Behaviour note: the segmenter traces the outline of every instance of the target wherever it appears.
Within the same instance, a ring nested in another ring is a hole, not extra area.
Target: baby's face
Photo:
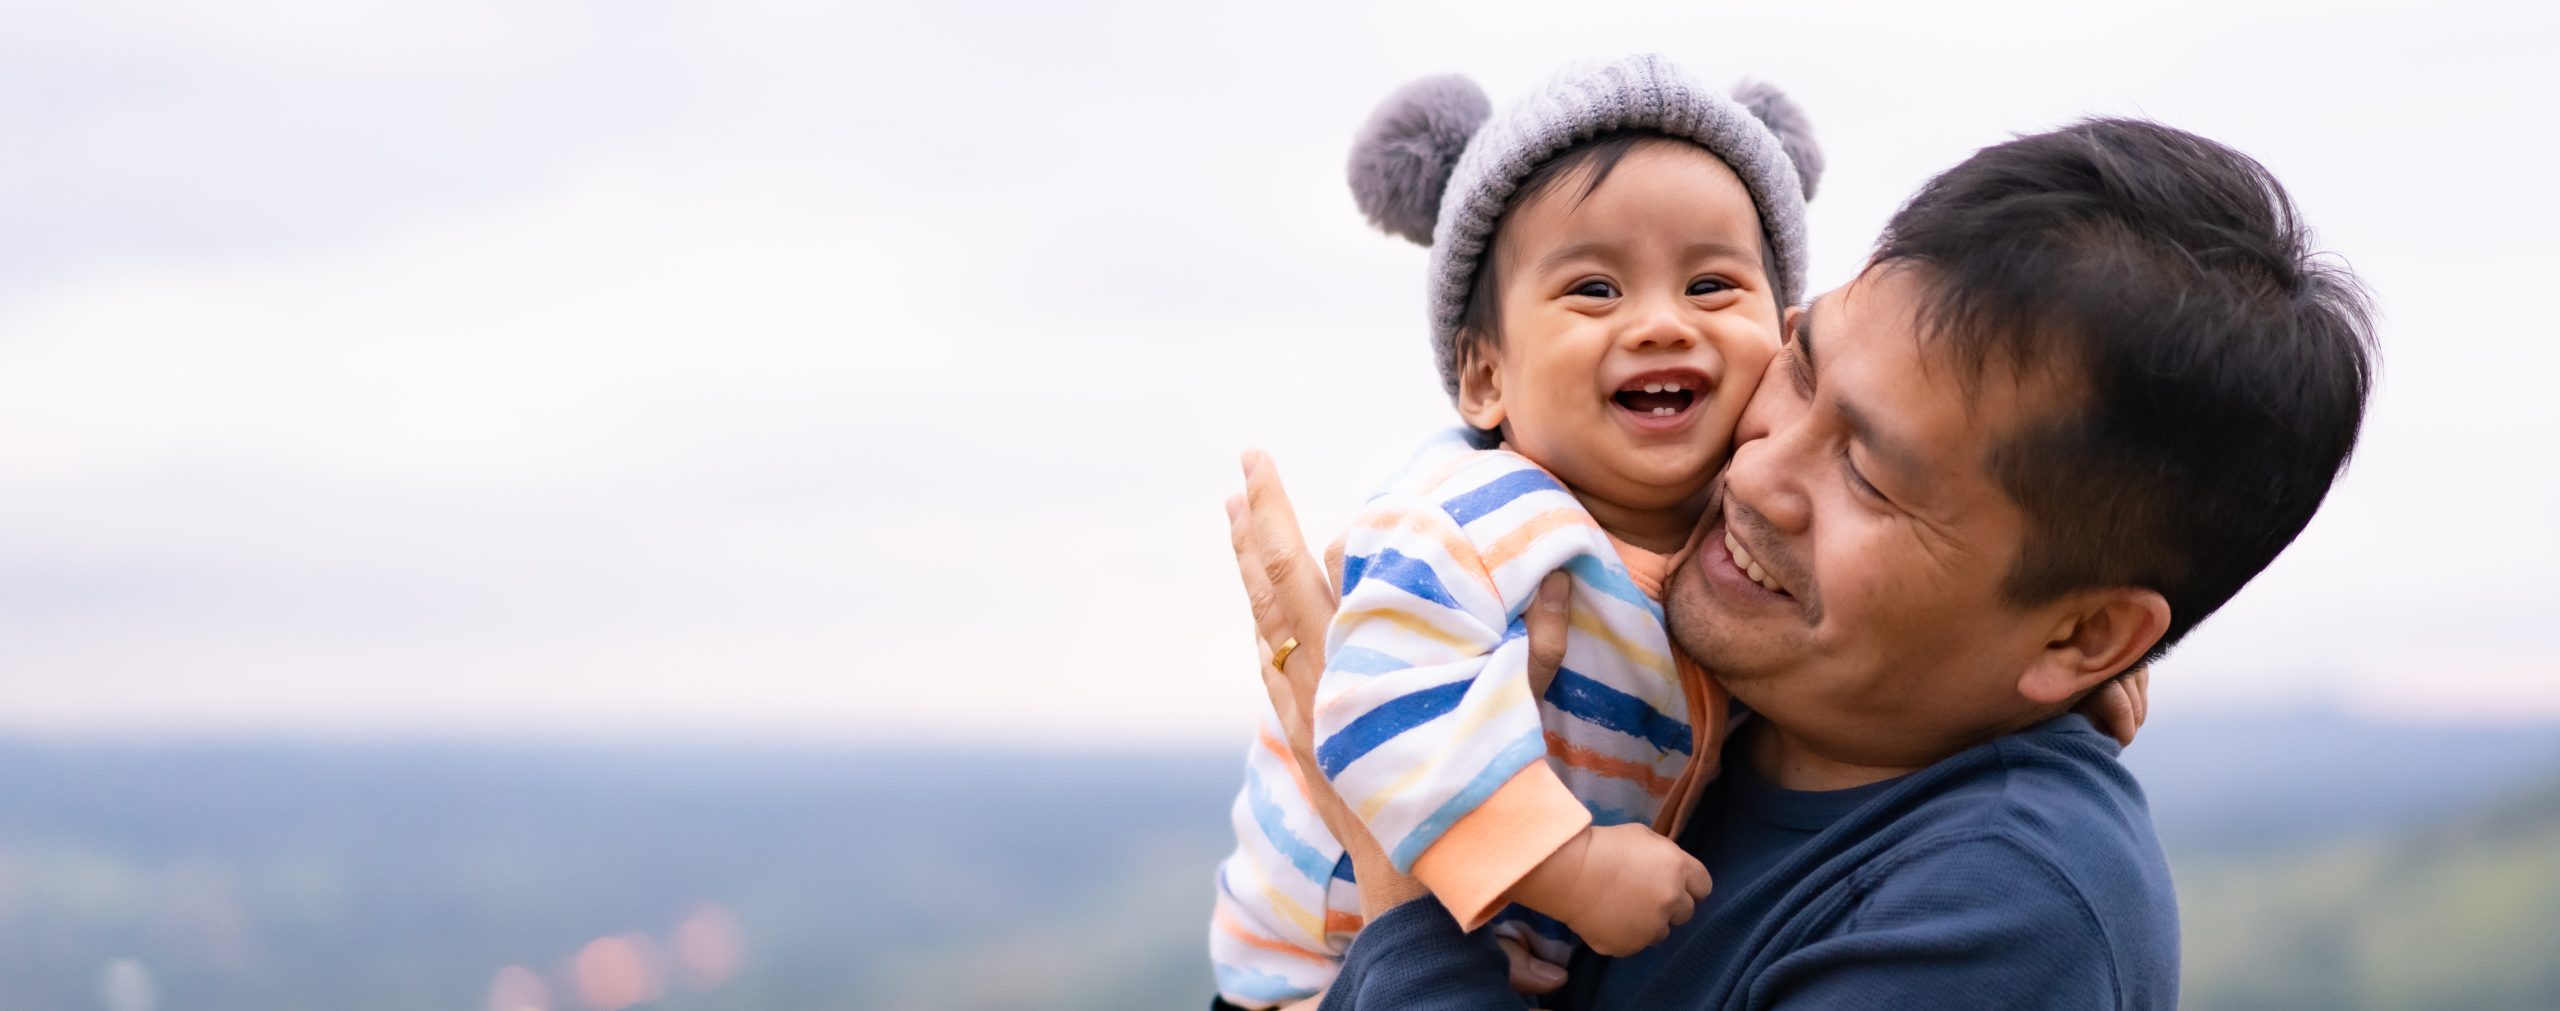
[[[1466,373],[1459,406],[1477,427],[1504,427],[1510,445],[1582,493],[1631,509],[1671,509],[1693,501],[1727,459],[1742,409],[1780,344],[1780,315],[1764,263],[1760,225],[1749,192],[1725,163],[1694,144],[1665,141],[1640,144],[1583,200],[1581,179],[1568,177],[1510,213],[1495,244],[1502,336]]]

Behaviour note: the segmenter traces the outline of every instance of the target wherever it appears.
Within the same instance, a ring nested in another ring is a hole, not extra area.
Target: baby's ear
[[[1776,86],[1762,81],[1746,80],[1735,87],[1731,96],[1774,134],[1798,172],[1805,200],[1812,200],[1824,168],[1824,157],[1810,126],[1809,118],[1797,104]]]
[[[1357,204],[1373,225],[1421,245],[1430,246],[1445,188],[1466,145],[1491,114],[1490,102],[1480,87],[1461,75],[1424,78],[1405,85],[1380,104],[1356,135],[1348,167],[1349,182]]]
[[[1459,379],[1456,403],[1460,416],[1471,427],[1481,430],[1498,430],[1508,417],[1502,396],[1504,381],[1499,358],[1475,333],[1460,333]]]

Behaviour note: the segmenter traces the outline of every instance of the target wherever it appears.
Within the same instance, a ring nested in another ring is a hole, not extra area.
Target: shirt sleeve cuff
[[[1464,931],[1477,930],[1507,902],[1507,896],[1523,877],[1593,822],[1588,809],[1568,791],[1546,761],[1532,761],[1451,827],[1415,860],[1413,875],[1435,894]]]

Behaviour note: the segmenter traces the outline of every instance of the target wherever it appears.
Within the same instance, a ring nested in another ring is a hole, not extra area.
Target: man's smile
[[[1761,603],[1798,612],[1808,624],[1820,623],[1821,608],[1810,592],[1812,583],[1801,567],[1781,552],[1766,546],[1767,538],[1753,533],[1766,528],[1748,508],[1721,494],[1709,507],[1715,525],[1703,534],[1712,541],[1702,545],[1692,563],[1703,566],[1707,579],[1718,595],[1737,604]],[[1763,543],[1763,549],[1754,552],[1752,543]]]
[[[1723,542],[1732,565],[1746,574],[1750,579],[1777,594],[1786,595],[1785,588],[1775,579],[1767,574],[1762,565],[1753,559],[1728,528],[1724,533]]]

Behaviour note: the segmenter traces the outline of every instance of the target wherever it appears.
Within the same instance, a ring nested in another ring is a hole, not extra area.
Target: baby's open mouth
[[[1637,414],[1651,416],[1673,416],[1689,408],[1695,402],[1697,390],[1679,381],[1654,380],[1641,383],[1634,383],[1612,395],[1613,401],[1621,407]]]

